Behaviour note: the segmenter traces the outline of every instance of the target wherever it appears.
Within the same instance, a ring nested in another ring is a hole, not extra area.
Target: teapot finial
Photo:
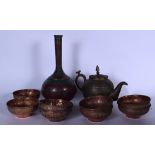
[[[81,71],[82,70],[80,70],[75,73],[79,75],[80,75]]]
[[[98,76],[100,73],[100,71],[99,73],[100,69],[98,65],[96,67],[96,72]]]

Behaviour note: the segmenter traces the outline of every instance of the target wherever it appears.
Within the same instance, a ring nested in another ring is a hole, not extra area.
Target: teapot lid
[[[109,78],[107,77],[109,76],[105,75],[100,74],[99,70],[100,71],[98,64],[96,67],[96,75],[90,75],[89,78],[93,80],[103,80]]]

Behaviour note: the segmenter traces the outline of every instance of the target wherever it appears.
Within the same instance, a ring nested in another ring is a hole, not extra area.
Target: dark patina
[[[113,104],[112,106],[113,101],[112,98],[111,98],[107,96],[92,96],[94,97],[89,97],[82,100],[79,104],[80,108],[80,112],[91,121],[94,122],[99,122],[105,120],[112,112]]]
[[[42,88],[42,92],[43,96],[47,99],[58,99],[71,100],[74,96],[76,93],[76,87],[73,80],[68,76],[65,74],[62,68],[62,35],[56,35],[54,36],[55,40],[55,48],[56,64],[56,68],[53,74],[43,83]]]
[[[13,95],[15,99],[39,99],[40,95],[40,91],[35,89],[20,89],[22,90],[17,90],[13,92]]]
[[[65,120],[71,112],[72,111],[73,103],[69,101],[67,101],[60,99],[44,99],[46,100],[41,100],[40,103],[40,110],[42,115],[50,121],[57,122]]]
[[[148,112],[151,106],[151,98],[147,96],[143,95],[127,95],[129,96],[124,96],[118,99],[118,102],[117,100],[119,110],[125,114],[126,114],[127,117],[135,119],[140,117]]]
[[[75,80],[77,86],[82,92],[84,96],[85,97],[96,96],[100,95],[107,96],[113,97],[112,98],[114,101],[118,99],[119,94],[123,85],[127,85],[127,83],[125,82],[120,82],[114,90],[114,86],[113,83],[109,80],[107,75],[103,75],[99,73],[99,68],[97,65],[96,69],[96,73],[97,71],[96,75],[90,75],[88,80],[87,80],[85,75],[80,73],[82,71],[78,71],[77,74],[78,74]],[[78,82],[78,80],[81,76],[82,77],[84,81],[84,83],[82,87],[81,88]]]
[[[7,102],[7,107],[10,112],[15,115],[16,115],[16,117],[20,118],[24,118],[29,117],[34,114],[35,111],[37,110],[39,103],[37,99],[23,99],[19,98],[21,99],[17,98],[19,99],[14,99]]]

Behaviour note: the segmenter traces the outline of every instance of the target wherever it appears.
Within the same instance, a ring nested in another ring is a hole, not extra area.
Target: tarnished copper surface
[[[125,114],[126,114],[127,117],[132,118],[138,118],[143,115],[147,113],[149,110],[151,106],[151,101],[150,97],[143,95],[127,95],[129,96],[124,96],[118,99],[118,102],[117,100],[119,110]]]
[[[54,36],[55,40],[55,47],[56,65],[55,70],[53,74],[46,79],[42,86],[42,92],[43,96],[47,99],[61,99],[59,98],[66,100],[70,100],[75,96],[76,92],[76,87],[74,81],[68,76],[64,73],[62,66],[62,35],[56,35]]]
[[[20,118],[25,118],[30,116],[34,114],[33,113],[37,110],[39,102],[38,104],[38,100],[24,99],[14,99],[7,102],[7,107],[10,112]]]
[[[40,103],[40,108],[41,114],[49,120],[52,121],[56,122],[60,121],[65,120],[71,111],[72,111],[73,103],[65,100],[59,99],[44,99],[46,100],[41,100]]]
[[[40,91],[35,89],[21,89],[23,90],[18,90],[13,92],[13,95],[15,99],[23,99],[21,98],[26,99],[30,99],[28,98],[33,99],[38,99],[40,96]]]
[[[89,97],[85,99],[82,100],[79,104],[80,108],[80,112],[86,117],[89,118],[87,119],[94,122],[98,122],[102,121],[108,117],[112,112],[113,105],[112,104],[113,102],[111,98],[107,96],[96,96],[92,97]]]
[[[96,70],[96,75],[90,75],[88,80],[87,78],[86,80],[86,76],[83,74],[81,74],[81,71],[76,72],[77,74],[77,78],[76,76],[75,82],[77,86],[82,92],[84,97],[99,96],[99,95],[108,96],[112,97],[112,98],[114,101],[117,100],[120,93],[121,89],[123,85],[127,85],[127,83],[125,82],[121,82],[117,85],[115,89],[114,90],[114,86],[111,80],[109,80],[107,75],[103,75],[99,73],[99,68],[97,65]],[[80,79],[78,78],[83,78],[83,86],[80,86],[78,80]]]

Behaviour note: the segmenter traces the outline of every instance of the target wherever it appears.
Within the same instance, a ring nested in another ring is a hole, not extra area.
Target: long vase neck
[[[56,65],[56,69],[62,70],[62,35],[54,35],[55,41],[55,51]]]
[[[62,35],[54,35],[55,41],[55,52],[56,66],[54,73],[52,76],[54,79],[61,79],[68,78],[64,72],[62,68]]]

